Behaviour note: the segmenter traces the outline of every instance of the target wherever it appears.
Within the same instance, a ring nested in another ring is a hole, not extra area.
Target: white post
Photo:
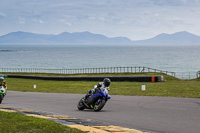
[[[34,85],[34,89],[36,89],[36,85]]]
[[[141,88],[142,91],[145,91],[146,90],[145,85],[142,85]]]

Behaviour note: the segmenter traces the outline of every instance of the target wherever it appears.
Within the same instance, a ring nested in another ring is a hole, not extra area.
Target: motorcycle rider
[[[89,90],[84,99],[86,100],[88,97],[94,94],[99,90],[103,90],[103,92],[106,88],[107,89],[109,93],[110,89],[109,88],[111,81],[109,78],[104,78],[103,82],[98,83],[98,85],[95,85],[95,88],[91,90]]]
[[[6,82],[3,77],[0,77],[0,86],[3,86],[5,90],[7,90],[7,86]],[[6,94],[3,95],[3,96],[4,97]]]
[[[7,89],[7,85],[6,82],[3,77],[0,77],[0,86],[2,86],[6,89]]]

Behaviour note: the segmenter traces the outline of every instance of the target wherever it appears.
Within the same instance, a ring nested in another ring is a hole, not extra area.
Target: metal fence
[[[197,73],[198,72],[176,72],[175,75],[176,78],[183,79],[194,79],[199,77]]]
[[[79,74],[96,73],[138,73],[153,72],[157,72],[169,74],[169,75],[174,76],[175,74],[174,72],[158,70],[159,69],[154,69],[146,67],[136,66],[138,67],[111,67],[93,68],[87,68],[69,69],[51,69],[33,68],[0,68],[0,72],[23,73],[49,73],[66,74]]]
[[[160,73],[164,73],[168,75],[176,77],[182,79],[190,79],[200,77],[200,71],[196,73],[194,72],[187,73],[183,72],[183,73],[176,72],[164,71],[147,67],[139,66],[135,66],[137,67],[111,67],[93,68],[87,68],[69,69],[52,69],[34,68],[0,68],[0,72],[5,73],[45,73],[62,74],[83,74],[100,73],[146,73],[151,72]]]

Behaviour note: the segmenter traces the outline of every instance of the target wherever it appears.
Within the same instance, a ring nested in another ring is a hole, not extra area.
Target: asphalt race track
[[[0,106],[5,106],[30,110],[48,112],[62,115],[66,115],[82,119],[89,119],[93,120],[107,124],[126,127],[136,129],[148,131],[152,132],[179,133],[200,133],[200,99],[186,98],[178,98],[156,97],[132,96],[116,96],[118,95],[111,96],[111,100],[107,102],[104,108],[99,112],[94,112],[90,110],[79,111],[77,108],[77,104],[80,99],[85,95],[81,94],[77,94],[45,93],[17,92],[13,91],[8,91],[5,98]]]

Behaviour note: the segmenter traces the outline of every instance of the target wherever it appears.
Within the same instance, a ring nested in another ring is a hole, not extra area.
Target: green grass
[[[49,120],[32,117],[26,116],[18,113],[14,113],[4,112],[0,111],[0,132],[3,133],[14,133],[18,132],[23,133],[85,133],[81,131],[76,129],[65,126]]]
[[[154,96],[175,97],[181,97],[200,98],[200,79],[186,80],[181,80],[164,74],[158,73],[143,73],[137,74],[129,73],[125,73],[123,74],[103,74],[71,75],[64,75],[67,76],[122,76],[155,75],[163,75],[164,77],[164,82],[151,83],[147,82],[112,82],[110,88],[111,89],[110,94],[113,95],[125,95],[146,96]],[[95,85],[99,83],[98,82],[90,81],[61,81],[39,80],[27,79],[13,78],[6,78],[6,79],[8,86],[8,90],[18,91],[31,92],[40,92],[61,93],[80,93],[85,94],[89,89],[93,89],[94,84]],[[42,76],[54,76],[54,74],[37,74],[35,75]],[[146,91],[141,91],[141,85],[146,85]],[[33,85],[37,85],[37,89],[33,89]],[[55,76],[59,76],[61,75],[57,75]]]

